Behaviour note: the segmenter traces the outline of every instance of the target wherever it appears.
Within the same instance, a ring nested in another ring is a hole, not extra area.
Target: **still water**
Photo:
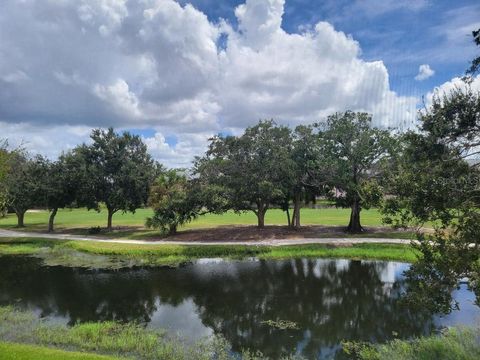
[[[455,311],[445,317],[435,316],[409,310],[398,304],[403,285],[402,273],[409,265],[397,262],[309,259],[274,261],[253,260],[239,261],[203,260],[175,269],[167,268],[129,269],[117,271],[97,271],[60,267],[44,267],[36,258],[0,256],[0,305],[13,304],[34,311],[40,316],[71,324],[79,322],[104,320],[137,321],[153,328],[164,328],[192,340],[215,334],[223,335],[231,344],[236,352],[242,349],[259,350],[275,359],[284,354],[299,353],[308,358],[332,358],[339,355],[341,340],[359,340],[382,342],[395,336],[403,338],[430,333],[441,326],[461,324],[476,325],[480,324],[480,309],[473,304],[474,296],[464,287],[454,293],[460,304],[460,311]],[[296,323],[299,329],[279,330],[262,322],[269,320],[288,320]]]

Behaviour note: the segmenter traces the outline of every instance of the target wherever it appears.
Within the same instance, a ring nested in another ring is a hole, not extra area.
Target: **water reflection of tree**
[[[334,261],[307,261],[298,260],[290,262],[274,263],[261,262],[256,270],[251,273],[241,270],[234,279],[218,279],[209,283],[209,293],[214,294],[221,293],[221,296],[195,296],[195,303],[199,305],[201,317],[204,322],[226,337],[234,346],[236,350],[246,347],[261,349],[267,353],[276,357],[295,348],[301,341],[305,353],[311,355],[316,354],[320,348],[336,348],[340,340],[347,339],[378,341],[392,337],[394,332],[405,337],[424,333],[431,324],[430,318],[418,313],[412,313],[398,304],[401,284],[396,281],[387,290],[380,279],[380,273],[385,270],[383,264],[351,261],[339,269]],[[301,330],[276,330],[260,323],[265,320],[279,318],[297,322]]]
[[[69,319],[69,323],[103,320],[133,321],[148,322],[152,313],[156,310],[155,303],[155,292],[150,289],[147,284],[138,281],[138,275],[129,276],[127,271],[123,273],[103,272],[95,272],[77,269],[58,267],[42,267],[38,259],[0,257],[0,266],[3,270],[0,274],[0,291],[4,296],[0,295],[0,303],[7,303],[13,300],[23,307],[39,309],[41,316],[60,316]]]
[[[321,349],[325,352],[335,352],[341,339],[380,341],[393,337],[394,332],[403,337],[424,333],[432,326],[430,317],[400,306],[398,299],[402,289],[402,284],[394,281],[385,283],[381,279],[389,270],[386,263],[350,261],[310,260],[239,262],[188,266],[177,270],[169,269],[146,270],[94,273],[77,269],[40,267],[37,261],[0,258],[0,295],[0,302],[11,302],[16,299],[22,299],[22,305],[40,308],[44,315],[57,315],[67,317],[71,322],[115,319],[123,321],[149,322],[156,309],[157,300],[165,304],[177,305],[188,299],[192,299],[203,323],[229,340],[236,351],[245,348],[258,349],[275,358],[296,348],[302,348],[304,353],[310,357]],[[278,319],[293,321],[298,324],[300,330],[278,330],[261,322]]]

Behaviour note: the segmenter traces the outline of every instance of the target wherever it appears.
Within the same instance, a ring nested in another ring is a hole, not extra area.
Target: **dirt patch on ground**
[[[277,225],[267,226],[261,229],[252,225],[228,225],[212,228],[183,230],[172,236],[167,236],[143,227],[127,226],[122,226],[114,227],[113,232],[106,232],[105,228],[99,228],[99,232],[91,233],[86,228],[64,229],[56,229],[55,234],[61,235],[86,236],[90,236],[106,240],[115,238],[120,239],[132,239],[145,241],[194,242],[249,242],[275,240],[315,239],[324,238],[349,238],[353,235],[346,232],[346,228],[342,226],[321,226],[313,225],[303,226],[298,230],[292,229],[286,226]],[[397,238],[406,238],[405,233],[411,234],[411,231],[394,230],[390,227],[365,227],[365,232],[354,237],[360,237],[393,238],[392,233],[398,234]]]
[[[148,240],[190,241],[216,241],[220,242],[225,241],[253,241],[283,239],[302,239],[328,237],[343,237],[349,235],[345,231],[345,227],[335,226],[328,227],[324,226],[305,226],[297,230],[291,229],[285,226],[270,226],[260,229],[255,226],[224,226],[220,227],[205,229],[199,229],[182,231],[175,235],[166,237],[161,236],[149,238]],[[380,227],[375,228],[366,228],[365,235],[386,232],[392,232],[392,228]]]

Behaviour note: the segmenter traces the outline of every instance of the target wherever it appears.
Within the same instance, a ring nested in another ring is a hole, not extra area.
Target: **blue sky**
[[[447,90],[457,86],[469,63],[480,51],[473,43],[471,31],[480,27],[480,2],[472,0],[336,0],[317,1],[297,0],[80,0],[47,1],[38,0],[1,0],[0,8],[0,136],[8,138],[13,146],[21,144],[33,153],[40,153],[52,158],[82,142],[88,142],[92,128],[109,126],[141,135],[154,157],[168,166],[188,167],[194,157],[204,152],[211,136],[215,134],[238,134],[260,119],[274,118],[278,123],[293,126],[321,121],[334,112],[349,110],[371,112],[374,126],[402,129],[414,127],[423,95],[428,99],[434,89]],[[480,77],[474,84],[480,89]]]

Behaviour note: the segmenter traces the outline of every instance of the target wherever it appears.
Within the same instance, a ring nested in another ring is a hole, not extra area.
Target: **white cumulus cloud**
[[[426,80],[435,74],[435,72],[433,69],[432,70],[428,64],[423,64],[419,66],[419,70],[417,75],[415,76],[415,80],[420,81]]]
[[[448,96],[453,90],[457,90],[466,91],[468,88],[476,92],[480,92],[480,75],[475,76],[470,83],[466,83],[463,79],[459,77],[455,77],[448,81],[436,87],[425,96],[425,104],[428,108],[433,102],[434,96],[440,98],[440,99],[444,96]]]
[[[0,15],[0,114],[1,136],[16,139],[24,132],[30,150],[56,155],[75,140],[82,141],[89,138],[82,132],[78,136],[78,129],[113,126],[119,129],[154,129],[156,135],[145,139],[153,154],[167,164],[186,166],[193,157],[202,153],[210,136],[221,131],[238,132],[262,118],[273,118],[283,124],[294,125],[319,121],[335,111],[354,110],[372,112],[376,125],[384,127],[404,127],[415,122],[417,101],[415,97],[398,95],[390,88],[388,71],[382,61],[367,61],[361,58],[361,45],[349,35],[335,29],[330,23],[320,22],[297,33],[288,33],[281,27],[285,0],[248,0],[235,9],[238,29],[224,20],[210,21],[205,14],[189,4],[183,6],[173,0],[73,0],[53,1],[29,0],[25,1],[3,0]],[[176,145],[169,145],[164,138],[174,135],[177,139]],[[59,136],[60,130],[68,135],[62,141],[50,140]]]

